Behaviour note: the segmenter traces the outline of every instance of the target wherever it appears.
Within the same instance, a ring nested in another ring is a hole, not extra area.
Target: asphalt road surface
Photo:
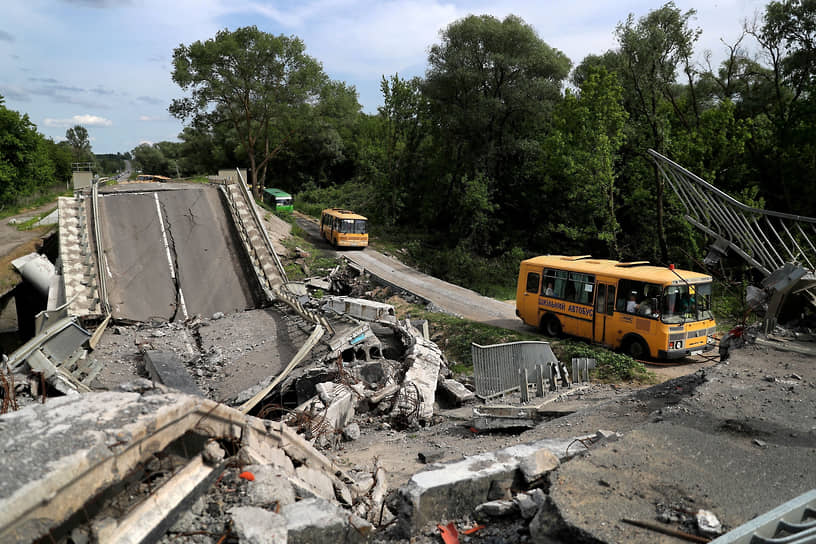
[[[528,332],[534,330],[522,322],[515,314],[515,303],[498,301],[481,295],[473,291],[424,274],[369,247],[363,250],[350,250],[336,251],[337,254],[342,255],[382,279],[398,287],[427,299],[444,310],[474,321],[514,330]],[[297,222],[312,238],[317,247],[328,250],[333,250],[332,246],[320,237],[318,225],[303,216],[297,215]]]
[[[109,299],[114,317],[139,321],[185,319],[196,314],[209,317],[217,312],[230,313],[255,307],[254,280],[247,272],[246,259],[235,242],[235,237],[217,188],[203,185],[188,185],[126,184],[112,187],[100,195],[99,207],[100,215],[101,243],[104,254]]]

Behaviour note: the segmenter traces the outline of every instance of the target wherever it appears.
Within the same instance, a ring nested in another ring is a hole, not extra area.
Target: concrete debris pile
[[[364,322],[337,334],[328,342],[329,350],[321,364],[313,364],[282,383],[278,396],[282,398],[297,398],[299,403],[284,420],[303,433],[306,438],[321,447],[335,447],[342,441],[354,440],[360,436],[359,423],[355,421],[355,414],[365,414],[367,423],[376,417],[395,429],[408,429],[430,424],[433,418],[437,389],[442,384],[449,390],[455,390],[463,400],[473,398],[465,386],[449,378],[450,373],[440,349],[409,321],[390,320],[394,309],[387,305],[354,299],[350,301],[335,296],[327,305],[354,309],[358,316],[370,312],[372,317],[387,317],[371,323]],[[389,355],[397,359],[387,358],[383,355]]]
[[[376,465],[371,472],[345,473],[285,425],[252,417],[212,401],[171,391],[143,380],[123,385],[120,391],[58,397],[43,405],[33,405],[0,417],[0,430],[6,439],[0,460],[0,542],[29,542],[43,537],[54,542],[112,542],[171,541],[179,535],[189,536],[191,542],[210,542],[230,533],[252,543],[254,535],[279,535],[278,542],[364,542],[383,515],[382,503],[388,486],[383,468]]]
[[[619,434],[609,431],[599,431],[595,434],[568,439],[547,439],[528,444],[522,444],[496,451],[466,457],[460,461],[433,465],[427,470],[414,474],[408,483],[390,497],[388,505],[398,517],[389,531],[393,538],[407,538],[425,530],[443,520],[456,520],[467,525],[499,518],[515,518],[528,525],[533,538],[544,537],[557,533],[551,526],[552,513],[547,500],[546,488],[549,473],[571,458],[601,444],[618,440]]]

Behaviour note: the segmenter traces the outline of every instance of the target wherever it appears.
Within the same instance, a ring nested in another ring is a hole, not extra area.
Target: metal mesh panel
[[[545,365],[549,362],[556,362],[557,359],[553,353],[548,342],[532,341],[526,341],[483,346],[472,343],[472,354],[476,393],[481,396],[490,396],[519,386],[519,369],[527,369],[530,376],[534,375],[534,369],[537,364]]]

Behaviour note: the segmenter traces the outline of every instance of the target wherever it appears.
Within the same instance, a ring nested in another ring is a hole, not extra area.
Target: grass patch
[[[393,297],[386,302],[393,305],[398,318],[403,319],[407,317],[428,320],[432,338],[442,350],[449,363],[451,371],[456,375],[473,375],[473,366],[471,352],[471,343],[486,345],[522,341],[543,341],[541,335],[513,331],[467,320],[446,314],[426,311],[422,306],[406,303],[397,297]],[[595,358],[597,367],[593,372],[593,378],[606,383],[627,382],[635,382],[649,384],[658,382],[656,375],[639,362],[623,354],[590,345],[575,339],[551,340],[550,345],[559,360],[567,362],[569,368],[572,357]]]
[[[22,223],[17,224],[16,226],[18,230],[23,231],[31,230],[35,228],[35,224],[39,221],[53,212],[57,208],[55,207],[43,212],[42,212],[26,221]],[[48,225],[49,227],[52,225]]]
[[[571,360],[576,357],[594,358],[596,362],[596,367],[591,373],[594,378],[605,383],[628,382],[635,382],[647,384],[657,383],[657,377],[641,363],[624,354],[615,352],[604,348],[596,347],[574,339],[565,339],[552,344],[554,352],[560,361],[566,362],[569,369]]]
[[[280,241],[291,255],[304,254],[302,263],[290,262],[283,264],[289,281],[301,280],[311,276],[326,276],[338,264],[336,258],[317,248],[305,239],[306,233],[293,223],[292,235]]]

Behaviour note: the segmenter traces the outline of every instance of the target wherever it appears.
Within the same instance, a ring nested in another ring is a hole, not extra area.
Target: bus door
[[[533,326],[538,326],[539,293],[541,277],[540,270],[535,270],[527,268],[522,279],[524,288],[522,295],[517,301],[518,309],[520,315],[524,321]]]
[[[597,283],[595,303],[593,314],[593,332],[592,341],[609,346],[612,342],[611,334],[606,335],[606,327],[607,321],[611,322],[614,311],[616,285],[601,283]]]

